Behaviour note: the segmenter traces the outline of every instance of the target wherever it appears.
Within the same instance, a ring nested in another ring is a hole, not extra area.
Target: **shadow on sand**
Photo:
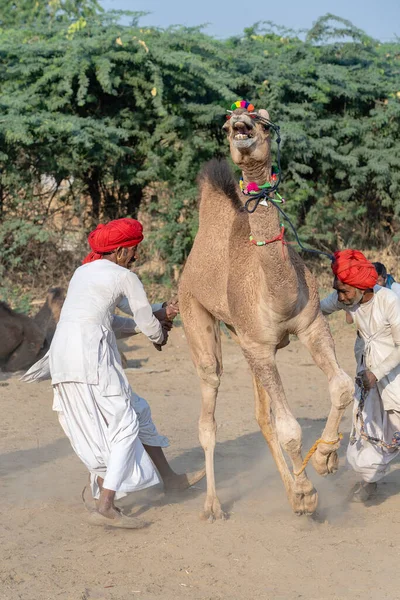
[[[278,472],[261,432],[255,431],[217,444],[215,454],[215,467],[217,488],[224,496],[224,510],[229,513],[237,501],[256,494],[258,489],[261,495],[270,497],[273,489],[274,501],[283,504],[286,500],[284,489]],[[345,455],[348,439],[348,433],[344,438],[339,451],[340,463],[339,471],[335,475],[325,478],[319,477],[310,465],[308,473],[320,495],[320,504],[317,512],[313,518],[317,521],[324,521],[330,506],[334,506],[342,512],[347,510],[349,502],[349,493],[352,485],[358,478],[345,467]],[[47,445],[14,451],[0,455],[0,477],[30,471],[73,453],[68,439],[63,437]],[[120,503],[127,509],[140,507],[136,515],[146,512],[150,508],[185,502],[192,498],[199,498],[199,509],[205,494],[205,479],[191,489],[177,494],[163,494],[162,485],[132,494],[123,499]],[[187,472],[199,470],[204,465],[204,455],[201,446],[196,446],[180,454],[169,462],[176,472]],[[380,504],[390,497],[397,494],[400,488],[400,468],[392,471],[379,486],[377,495],[367,503],[367,506]],[[303,431],[303,447],[306,451],[320,435],[325,423],[325,419],[298,419]]]

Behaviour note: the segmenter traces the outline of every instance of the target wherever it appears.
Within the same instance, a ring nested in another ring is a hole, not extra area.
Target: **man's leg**
[[[143,444],[145,449],[159,473],[163,481],[165,491],[180,491],[186,489],[201,480],[205,475],[205,468],[193,473],[178,474],[173,471],[169,464],[161,447],[147,445]]]
[[[160,476],[163,481],[165,491],[181,491],[195,484],[205,476],[205,468],[196,472],[185,474],[178,474],[173,471],[168,462],[164,454],[163,448],[169,445],[168,439],[164,436],[160,435],[157,430],[152,419],[151,410],[147,401],[136,394],[131,389],[131,404],[139,420],[139,437],[147,453],[158,471]]]
[[[347,451],[347,458],[349,463],[355,471],[361,475],[363,481],[358,484],[353,491],[353,500],[357,502],[364,502],[370,499],[377,491],[377,482],[381,480],[387,472],[391,461],[398,455],[398,449],[387,450],[362,439],[357,431],[355,443],[350,442]],[[400,429],[400,413],[396,411],[385,411],[382,406],[380,397],[376,387],[367,396],[363,412],[367,434],[382,440],[388,444],[392,442],[393,434]],[[354,408],[354,417],[357,409],[357,403]]]
[[[118,518],[119,514],[114,504],[114,500],[116,492],[112,490],[108,490],[103,488],[104,479],[98,477],[97,481],[100,488],[100,498],[96,503],[98,512],[104,516],[111,519]]]

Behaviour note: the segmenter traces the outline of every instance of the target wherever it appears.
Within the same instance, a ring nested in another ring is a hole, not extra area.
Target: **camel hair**
[[[5,371],[13,372],[29,368],[46,353],[50,346],[60,314],[65,296],[64,290],[60,288],[53,288],[48,291],[45,303],[33,318],[12,310],[6,302],[0,302],[0,338],[2,342],[0,353],[0,367]]]
[[[179,291],[179,305],[190,352],[200,380],[202,403],[199,421],[199,439],[205,453],[207,486],[203,517],[211,521],[225,516],[216,492],[214,469],[214,451],[216,439],[215,407],[222,370],[220,322],[224,322],[240,346],[251,368],[255,397],[256,418],[279,470],[292,509],[298,514],[312,514],[317,507],[318,496],[303,467],[301,429],[288,404],[276,363],[276,351],[289,343],[289,334],[295,334],[307,348],[316,364],[328,377],[331,408],[321,439],[312,458],[312,465],[321,476],[332,473],[338,469],[339,425],[345,409],[353,399],[354,386],[351,378],[339,367],[329,327],[321,312],[316,280],[295,250],[279,241],[260,246],[250,243],[249,235],[256,241],[267,241],[279,236],[281,230],[279,214],[275,205],[267,200],[251,214],[244,210],[245,196],[241,192],[226,161],[214,159],[205,165],[199,177],[200,196],[198,232],[180,280]],[[226,132],[233,161],[242,171],[244,187],[253,181],[260,186],[271,181],[271,137],[269,113],[263,108],[251,114],[243,107],[233,111],[223,128]],[[281,450],[287,453],[292,465],[292,473]]]

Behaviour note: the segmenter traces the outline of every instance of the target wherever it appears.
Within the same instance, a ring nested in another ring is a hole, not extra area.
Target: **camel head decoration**
[[[180,280],[179,296],[180,310],[190,350],[200,381],[202,405],[199,423],[199,437],[205,453],[207,477],[207,492],[203,515],[210,520],[225,517],[216,492],[214,473],[214,452],[216,436],[215,408],[222,371],[222,355],[219,323],[224,323],[240,346],[252,372],[256,405],[256,417],[282,478],[290,504],[297,514],[313,513],[317,507],[318,495],[306,472],[302,454],[302,435],[300,426],[290,410],[276,363],[276,351],[288,344],[290,334],[296,335],[308,349],[314,361],[327,376],[332,406],[321,439],[314,445],[312,463],[318,473],[324,475],[335,472],[338,466],[337,451],[340,441],[338,428],[346,406],[352,401],[354,386],[350,377],[339,367],[329,327],[320,310],[317,282],[295,249],[286,244],[276,192],[280,174],[272,172],[271,135],[274,130],[279,140],[279,128],[271,121],[267,110],[255,108],[244,101],[235,102],[224,126],[229,142],[231,157],[242,171],[242,187],[238,185],[226,161],[212,160],[204,166],[199,178],[200,195],[198,232]],[[283,451],[287,454],[291,467],[287,463]],[[250,208],[252,198],[259,198]]]

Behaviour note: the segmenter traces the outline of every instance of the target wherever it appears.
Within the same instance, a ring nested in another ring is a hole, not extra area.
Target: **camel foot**
[[[317,449],[312,458],[312,465],[319,475],[324,476],[335,473],[338,469],[339,461],[337,453],[337,449],[339,448],[340,442],[338,442],[337,445],[319,444]]]
[[[310,515],[314,513],[318,504],[318,494],[310,480],[306,479],[305,481],[295,483],[292,496],[290,500],[293,510],[298,515]]]
[[[199,514],[201,519],[212,523],[216,520],[227,520],[227,515],[222,509],[218,498],[215,498],[210,502],[206,500],[204,511]]]
[[[353,490],[352,493],[351,501],[359,503],[364,503],[377,493],[377,482],[370,483],[364,482],[360,482],[362,483],[357,484]]]
[[[165,478],[163,482],[164,484],[164,490],[166,493],[171,492],[183,491],[194,485],[202,479],[203,479],[206,473],[205,467],[199,471],[185,474],[175,474],[169,478]]]

